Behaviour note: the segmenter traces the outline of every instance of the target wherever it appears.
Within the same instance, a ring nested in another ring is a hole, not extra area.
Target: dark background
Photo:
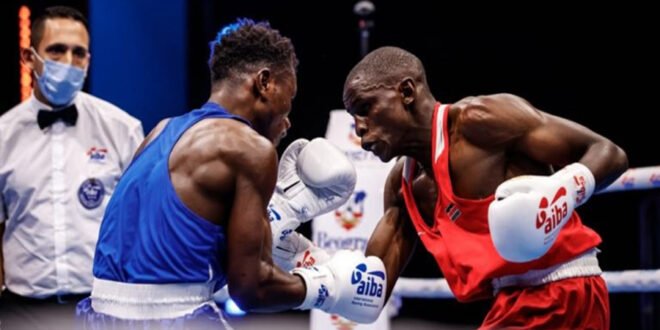
[[[460,7],[429,1],[406,0],[402,1],[374,1],[376,8],[370,42],[371,48],[387,45],[399,46],[416,54],[425,64],[431,89],[438,100],[449,104],[469,95],[509,92],[522,96],[540,109],[578,122],[609,138],[627,151],[631,167],[660,165],[657,111],[658,37],[659,23],[650,9],[631,4],[627,6],[578,8],[568,5],[541,5],[536,8],[479,7],[475,3]],[[291,117],[293,126],[284,145],[298,137],[324,136],[329,110],[342,108],[341,96],[345,75],[360,58],[357,18],[352,11],[354,1],[245,1],[237,2],[219,1],[188,1],[187,9],[187,44],[186,91],[160,91],[164,93],[183,93],[189,108],[199,107],[207,98],[209,89],[208,67],[208,42],[213,39],[219,27],[241,16],[267,20],[293,41],[300,61],[298,95],[295,100]],[[606,270],[638,269],[643,267],[660,268],[658,244],[653,251],[652,265],[640,265],[639,205],[648,200],[660,200],[658,190],[608,194],[596,197],[580,209],[584,222],[603,235],[601,266]],[[18,45],[16,15],[19,4],[26,3],[36,8],[56,4],[49,1],[10,2],[1,3],[2,80],[4,88],[0,89],[0,113],[18,103]],[[452,300],[428,300],[406,299],[400,314],[433,320],[478,325],[487,311],[488,302],[460,304]],[[637,329],[643,327],[640,318],[640,295],[633,293],[612,293],[612,329]],[[431,256],[419,250],[404,276],[417,277],[436,277],[440,275]],[[57,4],[69,4],[87,13],[88,1],[62,1]],[[170,109],[170,113],[181,113],[189,109]],[[660,226],[660,218],[654,214],[654,226]],[[139,118],[141,112],[124,107]],[[648,232],[657,242],[659,232]],[[649,313],[660,314],[659,304]],[[140,75],[140,68],[136,67],[133,74]],[[126,52],[140,52],[138,48]]]

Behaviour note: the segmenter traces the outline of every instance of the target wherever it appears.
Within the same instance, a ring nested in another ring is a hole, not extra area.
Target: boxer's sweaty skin
[[[620,161],[610,162],[605,159],[621,159],[622,151],[608,140],[584,127],[569,121],[540,111],[521,98],[508,94],[492,95],[466,98],[448,107],[448,127],[451,180],[454,194],[465,199],[481,199],[492,195],[498,185],[510,178],[524,174],[549,175],[553,170],[552,164],[562,167],[582,155],[578,160],[591,168],[600,187],[607,186],[625,167]],[[400,155],[412,157],[423,167],[424,176],[413,184],[413,191],[431,191],[433,185],[431,132],[432,115],[436,101],[431,95],[419,91],[413,82],[403,78],[398,88],[364,88],[369,84],[361,82],[358,76],[355,81],[347,81],[345,89],[345,105],[356,121],[356,134],[361,137],[362,145],[385,161]],[[397,278],[408,262],[418,237],[409,224],[408,215],[400,192],[402,163],[392,170],[386,186],[384,215],[368,244],[367,255],[374,255],[383,259],[388,273],[388,293],[392,289]],[[428,225],[434,221],[432,207],[435,202],[435,192],[414,195]]]
[[[192,126],[178,140],[169,157],[170,178],[177,195],[188,208],[208,221],[226,228],[228,247],[219,258],[225,262],[230,293],[243,309],[254,311],[278,311],[291,309],[301,304],[305,295],[305,285],[299,277],[288,274],[273,265],[271,248],[272,242],[267,207],[277,179],[277,154],[275,146],[290,126],[288,115],[291,109],[291,99],[295,96],[297,83],[293,68],[277,73],[265,68],[225,89],[218,88],[211,97],[210,101],[221,105],[249,121],[252,126],[230,119],[204,119]],[[167,119],[160,122],[148,136],[138,150],[136,156],[157,136],[167,124]],[[258,103],[268,101],[271,112],[253,110],[265,106]]]

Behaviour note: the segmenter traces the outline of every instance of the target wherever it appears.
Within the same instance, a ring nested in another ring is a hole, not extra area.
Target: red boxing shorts
[[[600,275],[565,279],[539,286],[529,287],[512,287],[504,288],[497,294],[493,305],[479,329],[574,329],[609,329],[610,323],[610,313],[608,292],[605,282]]]

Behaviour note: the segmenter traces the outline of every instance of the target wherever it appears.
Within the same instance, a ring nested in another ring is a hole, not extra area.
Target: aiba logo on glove
[[[326,299],[328,298],[329,294],[327,287],[325,285],[321,285],[319,289],[318,290],[318,294],[316,300],[314,304],[314,307],[320,307],[324,304]]]
[[[581,176],[573,176],[574,182],[576,189],[576,203],[579,205],[583,203],[588,198],[587,193],[587,184],[586,180],[584,176],[580,175]]]
[[[281,215],[275,210],[273,205],[271,203],[268,207],[268,212],[269,220],[272,222],[281,220]]]
[[[311,250],[306,250],[304,253],[302,260],[298,261],[297,260],[296,267],[311,267],[316,264],[316,260],[312,254]]]
[[[356,285],[357,283],[357,289],[356,294],[361,295],[375,297],[382,297],[383,291],[383,283],[385,279],[385,274],[381,271],[377,271],[367,272],[367,268],[366,264],[362,263],[357,265],[351,276],[351,284]],[[366,272],[366,278],[363,279],[363,276]],[[381,280],[377,280],[378,277]]]
[[[566,188],[562,187],[555,192],[555,195],[550,203],[546,197],[542,198],[539,204],[539,208],[540,210],[537,216],[536,223],[536,228],[538,229],[544,226],[544,232],[548,234],[560,225],[562,220],[568,215],[567,193]]]

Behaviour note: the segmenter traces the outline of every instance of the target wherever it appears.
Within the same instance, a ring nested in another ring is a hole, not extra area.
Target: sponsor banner
[[[333,110],[330,114],[330,118],[326,138],[340,149],[346,153],[356,167],[357,175],[356,189],[350,199],[346,203],[336,210],[316,218],[312,223],[312,239],[315,244],[329,252],[342,249],[359,250],[364,251],[371,235],[383,213],[383,196],[385,180],[395,161],[383,163],[371,153],[363,150],[360,145],[360,139],[356,136],[353,118],[344,110]],[[315,309],[311,311],[311,330],[389,330],[390,324],[386,306],[378,319],[372,324],[359,324],[343,318],[337,315],[330,314]],[[371,282],[363,282],[364,290],[370,292],[379,289],[371,287]]]

